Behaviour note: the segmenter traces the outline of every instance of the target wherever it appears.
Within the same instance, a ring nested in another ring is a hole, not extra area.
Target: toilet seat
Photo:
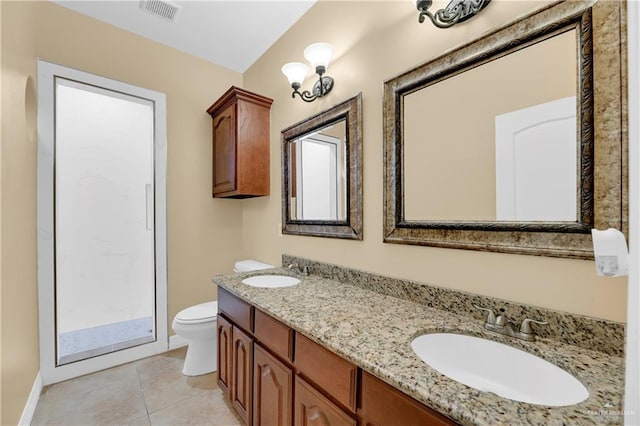
[[[196,324],[215,321],[217,317],[218,305],[216,300],[212,302],[208,302],[192,306],[181,311],[176,315],[174,321],[179,324]]]

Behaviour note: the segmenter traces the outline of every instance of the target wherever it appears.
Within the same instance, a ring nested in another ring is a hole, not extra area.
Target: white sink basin
[[[449,378],[481,391],[491,392],[505,398],[527,403],[551,406],[568,406],[584,401],[589,395],[586,387],[570,374],[562,369],[536,356],[512,347],[497,342],[470,336],[445,333],[435,333],[420,336],[414,339],[410,345],[419,358],[433,368]]]
[[[286,287],[294,286],[300,283],[300,280],[294,277],[278,275],[260,275],[247,278],[242,281],[244,284],[255,287],[271,288],[275,288]]]

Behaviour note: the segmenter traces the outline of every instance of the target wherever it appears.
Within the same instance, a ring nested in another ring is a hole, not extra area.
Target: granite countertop
[[[236,274],[215,277],[213,281],[233,294],[343,357],[428,406],[464,425],[554,425],[558,424],[587,425],[622,424],[622,411],[624,384],[624,359],[548,339],[539,339],[535,342],[527,342],[485,331],[482,321],[389,296],[348,284],[311,275],[307,276],[294,275],[303,282],[293,287],[268,289],[251,287],[240,282],[246,277],[269,274],[293,275],[291,271],[281,268],[266,271]],[[589,389],[589,397],[582,403],[566,407],[550,407],[518,402],[474,389],[446,377],[430,367],[415,355],[410,344],[414,337],[431,332],[448,332],[478,336],[504,343],[537,355],[570,372]]]

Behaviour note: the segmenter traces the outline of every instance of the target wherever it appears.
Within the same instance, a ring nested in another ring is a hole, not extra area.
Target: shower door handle
[[[153,227],[153,201],[152,184],[146,184],[145,187],[146,209],[146,230],[151,231]]]

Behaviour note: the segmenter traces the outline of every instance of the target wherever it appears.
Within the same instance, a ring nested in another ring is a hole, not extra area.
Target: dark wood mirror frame
[[[384,89],[384,148],[385,152],[384,195],[384,242],[559,257],[593,259],[590,228],[616,228],[627,234],[627,207],[626,70],[625,38],[626,34],[626,12],[624,2],[593,1],[582,2],[559,2],[545,8],[472,42],[385,82]],[[422,88],[559,33],[576,28],[578,53],[577,117],[579,142],[578,168],[580,180],[578,199],[578,221],[572,222],[408,221],[404,219],[403,158],[403,97]]]
[[[363,240],[362,189],[362,103],[360,94],[329,109],[282,130],[282,234],[288,234]],[[346,121],[347,142],[346,146],[347,182],[346,200],[347,210],[346,220],[342,221],[312,220],[292,220],[290,212],[290,173],[289,166],[290,162],[289,147],[290,143],[305,135],[328,126],[342,120]]]

